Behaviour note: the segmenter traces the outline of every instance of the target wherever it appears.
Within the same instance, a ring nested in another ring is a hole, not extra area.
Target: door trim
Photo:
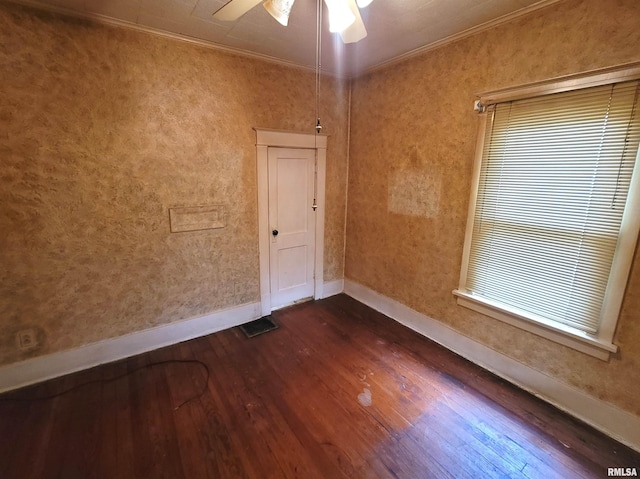
[[[261,312],[263,316],[271,313],[270,271],[269,250],[270,232],[268,200],[268,147],[275,147],[315,149],[317,161],[316,198],[317,209],[316,213],[314,277],[314,299],[319,299],[323,297],[324,224],[325,212],[326,157],[327,141],[327,136],[299,132],[257,128],[253,128],[256,132],[256,151],[257,173],[259,249],[260,277],[260,292]]]

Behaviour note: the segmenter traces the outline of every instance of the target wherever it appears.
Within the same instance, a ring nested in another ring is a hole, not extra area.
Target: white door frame
[[[316,186],[316,208],[314,283],[314,299],[323,298],[324,219],[325,213],[326,150],[327,146],[327,136],[305,133],[258,128],[253,128],[256,132],[258,208],[259,245],[261,312],[262,316],[271,314],[270,269],[270,245],[271,231],[269,223],[269,211],[268,204],[269,200],[268,161],[268,147],[274,147],[315,149],[317,161]]]

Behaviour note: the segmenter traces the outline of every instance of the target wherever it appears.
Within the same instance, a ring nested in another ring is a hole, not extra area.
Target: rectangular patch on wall
[[[429,218],[433,218],[438,216],[440,207],[441,187],[441,176],[436,172],[428,172],[415,169],[404,169],[393,173],[389,179],[388,198],[388,211],[399,214]]]
[[[209,205],[207,206],[194,206],[169,208],[170,226],[171,232],[180,232],[201,230],[222,228],[226,226],[224,211],[224,205]]]

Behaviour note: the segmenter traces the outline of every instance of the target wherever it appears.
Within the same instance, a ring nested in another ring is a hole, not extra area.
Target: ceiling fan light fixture
[[[329,16],[329,30],[332,32],[340,32],[344,30],[354,23],[356,19],[348,4],[345,0],[324,0],[328,10]]]
[[[355,43],[361,40],[367,36],[367,32],[358,7],[356,1],[357,0],[345,0],[354,15],[356,19],[349,27],[339,33],[342,39],[343,43],[347,44],[351,43]]]
[[[264,7],[271,16],[284,26],[287,26],[289,17],[293,4],[295,0],[266,0],[263,4]]]
[[[371,4],[372,2],[372,0],[356,0],[356,2],[359,8],[364,8]]]

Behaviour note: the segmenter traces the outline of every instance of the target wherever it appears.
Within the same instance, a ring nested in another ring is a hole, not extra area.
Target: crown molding
[[[428,52],[445,46],[460,40],[466,38],[527,15],[531,13],[553,5],[565,0],[541,0],[541,1],[497,18],[434,42],[428,44],[392,58],[368,68],[355,77],[356,78],[391,66]]]
[[[232,55],[241,56],[310,72],[315,72],[315,66],[303,65],[271,56],[257,53],[243,49],[230,47],[217,43],[141,25],[127,21],[115,19],[104,15],[86,12],[80,12],[66,8],[42,3],[35,0],[7,0],[8,2],[71,17],[93,21],[100,24],[118,27],[151,34],[227,53]],[[537,3],[458,33],[415,49],[370,67],[359,73],[350,74],[326,71],[321,72],[325,75],[340,79],[354,79],[375,71],[383,69],[406,60],[465,38],[563,1],[564,0],[542,0]]]
[[[62,7],[43,3],[32,0],[7,0],[7,2],[32,8],[51,13],[79,19],[88,20],[99,24],[127,29],[150,34],[198,46],[223,52],[232,55],[245,57],[270,63],[303,70],[311,72],[315,72],[315,66],[303,65],[271,56],[258,53],[238,48],[230,47],[217,43],[181,34],[171,32],[126,21],[95,13],[85,12],[80,12]],[[325,74],[332,76],[331,72],[322,72]]]

